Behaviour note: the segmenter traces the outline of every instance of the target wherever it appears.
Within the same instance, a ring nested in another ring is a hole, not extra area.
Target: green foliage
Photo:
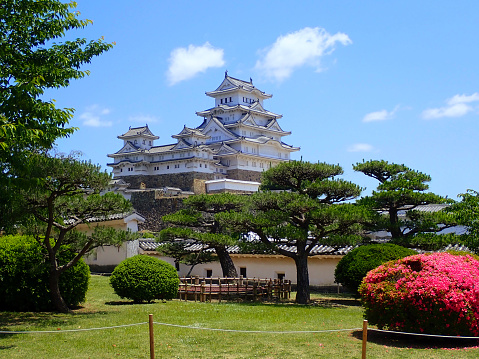
[[[116,294],[123,298],[131,299],[135,302],[140,303],[145,301],[150,302],[156,299],[171,299],[176,298],[178,290],[179,280],[175,268],[166,262],[152,257],[141,255],[137,255],[121,262],[114,270],[110,278],[110,283]]]
[[[113,44],[107,44],[103,40],[89,41],[80,38],[70,41],[60,41],[68,30],[76,31],[87,26],[91,21],[78,19],[80,13],[71,11],[76,6],[76,2],[64,3],[57,0],[2,0],[0,10],[0,176],[0,230],[13,234],[19,219],[23,218],[23,199],[17,188],[24,188],[27,181],[19,175],[18,171],[28,172],[27,165],[31,154],[50,150],[56,139],[70,136],[76,128],[67,127],[74,110],[70,108],[56,108],[54,100],[44,96],[46,90],[67,87],[72,79],[78,79],[88,75],[88,71],[81,70],[82,66],[89,63],[93,58],[110,49]],[[28,185],[36,186],[35,182]]]
[[[85,38],[61,43],[57,39],[64,36],[66,31],[84,28],[92,21],[78,19],[79,12],[70,12],[76,5],[75,1],[65,4],[55,0],[36,1],[32,0],[2,0],[0,11],[0,64],[0,72],[0,158],[16,149],[30,149],[37,146],[48,149],[58,137],[68,137],[74,129],[65,127],[73,115],[73,109],[57,109],[52,101],[45,101],[42,97],[46,89],[67,87],[72,79],[83,78],[89,72],[80,70],[81,66],[90,62],[92,58],[110,49],[112,45],[100,40],[87,42]]]
[[[50,297],[49,280],[49,265],[46,261],[46,251],[30,236],[2,236],[0,240],[0,310],[19,311],[49,311],[55,309]],[[74,307],[85,301],[90,274],[89,267],[82,261],[78,261],[74,266],[62,273],[59,285],[63,297],[68,306]],[[65,264],[76,254],[67,247],[63,246],[59,249],[58,260],[60,264]]]
[[[22,200],[24,232],[33,235],[45,249],[51,269],[50,283],[51,287],[58,287],[58,277],[61,273],[74,265],[86,253],[96,247],[107,244],[117,245],[127,240],[135,239],[131,233],[110,228],[96,227],[89,236],[74,229],[80,224],[114,214],[128,212],[131,208],[131,204],[120,195],[111,193],[100,195],[100,191],[106,188],[110,179],[110,175],[101,171],[100,167],[87,162],[78,161],[75,156],[59,157],[53,157],[37,154],[31,154],[24,167],[15,169],[19,181],[24,181],[24,185],[10,190],[17,190]],[[58,263],[59,248],[67,243],[77,253],[65,263]],[[64,302],[58,290],[51,290],[52,300],[60,311],[68,311],[68,307]]]
[[[335,177],[343,173],[341,166],[322,163],[312,163],[300,161],[290,161],[281,163],[263,173],[261,189],[264,191],[249,196],[247,209],[241,213],[222,213],[217,217],[221,222],[237,231],[255,233],[264,246],[261,250],[271,250],[293,259],[296,265],[298,290],[296,298],[297,303],[306,304],[310,298],[307,260],[316,246],[321,244],[337,246],[360,243],[364,240],[362,236],[362,225],[371,219],[371,211],[362,206],[345,202],[360,195],[362,188],[353,183]],[[250,250],[254,243],[249,243]]]
[[[237,243],[237,235],[230,230],[220,219],[222,215],[229,213],[234,214],[242,210],[246,201],[246,197],[229,193],[219,193],[221,194],[208,195],[204,194],[187,197],[183,203],[185,208],[175,213],[167,215],[162,218],[164,222],[168,223],[170,227],[160,231],[159,240],[162,243],[168,242],[161,250],[167,250],[169,255],[185,263],[189,262],[193,265],[197,264],[196,259],[204,261],[211,257],[207,255],[199,253],[190,255],[186,254],[184,250],[186,246],[190,245],[192,241],[202,244],[203,250],[210,248],[214,249],[222,268],[224,277],[236,277],[237,273],[233,262],[227,251],[227,246],[233,245]]]
[[[354,249],[343,257],[339,262],[335,270],[335,281],[343,285],[356,294],[363,279],[369,271],[388,261],[403,258],[410,255],[416,254],[416,251],[393,244],[371,244],[358,247]]]
[[[466,246],[477,254],[479,254],[479,192],[473,190],[469,190],[465,193],[458,196],[461,197],[461,201],[454,204],[447,209],[448,213],[455,215],[459,224],[466,227],[467,231],[462,237]]]
[[[433,193],[425,192],[429,187],[430,176],[411,169],[402,164],[396,164],[381,160],[371,160],[353,165],[354,170],[376,179],[380,182],[376,190],[369,196],[360,199],[358,203],[381,213],[377,216],[371,229],[375,231],[386,231],[390,233],[394,242],[402,245],[411,246],[411,242],[416,235],[422,233],[436,233],[446,228],[452,227],[458,223],[453,215],[444,211],[428,213],[415,210],[418,205],[449,203],[452,202]],[[405,216],[400,216],[400,211],[406,211]]]

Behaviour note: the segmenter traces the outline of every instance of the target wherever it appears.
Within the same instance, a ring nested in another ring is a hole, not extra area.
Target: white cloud
[[[113,122],[104,120],[102,117],[108,115],[111,111],[107,108],[103,108],[98,105],[92,105],[87,108],[83,113],[79,115],[79,119],[83,120],[83,125],[93,127],[111,127],[113,124]]]
[[[140,114],[138,115],[130,116],[128,120],[130,122],[135,122],[145,124],[152,123],[156,123],[159,121],[157,117],[150,115],[146,115]]]
[[[268,77],[276,80],[281,81],[289,77],[295,69],[305,65],[315,67],[318,72],[322,70],[320,64],[320,60],[322,56],[330,54],[334,51],[336,42],[346,45],[353,43],[346,34],[338,33],[331,35],[324,29],[318,27],[314,28],[307,27],[298,31],[279,37],[273,45],[263,50],[264,55],[262,59],[258,60],[255,67],[262,72]]]
[[[447,106],[436,108],[427,109],[423,111],[422,116],[425,119],[434,119],[446,117],[450,117],[454,118],[463,116],[474,110],[473,106],[467,104],[474,102],[479,102],[479,93],[475,93],[470,95],[461,94],[463,95],[456,95],[446,100]]]
[[[453,105],[461,103],[466,103],[479,101],[479,93],[475,93],[469,96],[464,94],[462,95],[456,95],[451,98],[447,100],[447,102],[449,105]]]
[[[167,72],[167,78],[170,85],[192,78],[201,72],[205,72],[208,68],[215,67],[222,67],[225,63],[224,58],[223,60],[224,53],[223,49],[214,48],[208,41],[204,45],[200,46],[189,45],[188,48],[175,48],[170,54],[169,61],[170,65]]]
[[[374,112],[369,113],[365,115],[362,121],[364,122],[368,122],[381,121],[392,119],[399,108],[399,106],[396,106],[392,111],[382,110]]]
[[[358,144],[354,144],[348,147],[348,152],[370,152],[374,150],[374,148],[372,145],[364,143],[356,143]]]

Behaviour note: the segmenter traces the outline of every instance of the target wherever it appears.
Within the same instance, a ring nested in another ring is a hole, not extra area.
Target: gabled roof
[[[140,147],[134,144],[130,141],[127,141],[121,149],[112,155],[110,154],[106,155],[109,157],[113,157],[116,155],[130,153],[140,151],[141,149]]]
[[[207,95],[211,97],[215,97],[222,94],[242,90],[246,92],[253,93],[257,96],[264,99],[273,97],[271,94],[266,94],[265,92],[261,91],[254,86],[250,78],[250,82],[238,79],[228,76],[226,71],[225,77],[221,84],[220,84],[216,90],[210,92],[206,92],[206,96]]]
[[[134,128],[130,127],[128,131],[125,133],[117,137],[120,139],[127,140],[125,139],[136,137],[140,137],[138,136],[150,138],[154,140],[159,138],[160,137],[156,136],[149,130],[148,125]]]
[[[215,107],[202,111],[195,112],[199,117],[207,117],[215,114],[219,111],[223,111],[223,112],[239,110],[246,113],[250,112],[254,112],[265,116],[273,118],[278,118],[276,119],[282,118],[282,115],[271,112],[272,111],[265,110],[263,106],[259,102],[255,102],[250,105],[242,104],[228,105],[230,104],[221,104]]]
[[[291,132],[289,131],[284,131],[280,126],[277,120],[276,119],[272,119],[265,127],[266,129],[275,131],[284,133],[291,134]]]
[[[237,153],[240,152],[236,150],[230,146],[224,143],[219,143],[221,144],[218,144],[217,148],[215,148],[212,146],[211,146],[213,150],[215,155],[232,155]]]
[[[177,135],[173,135],[170,137],[177,138],[189,137],[192,136],[197,137],[208,138],[207,134],[206,136],[200,129],[187,128],[189,127],[184,126],[183,130],[178,134]]]
[[[188,142],[187,141],[183,139],[179,139],[178,143],[173,146],[170,150],[176,150],[188,148],[192,148],[194,146]]]
[[[210,128],[214,128],[218,129],[228,136],[232,139],[238,138],[239,136],[235,134],[226,128],[225,127],[216,117],[211,117],[203,127],[202,127],[201,131],[206,134]]]

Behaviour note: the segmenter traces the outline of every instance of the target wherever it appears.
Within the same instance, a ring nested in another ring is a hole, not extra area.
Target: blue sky
[[[159,138],[157,144],[174,143],[171,135],[179,133],[184,126],[197,127],[203,120],[194,113],[214,106],[214,100],[204,94],[220,85],[226,69],[230,76],[246,80],[252,77],[254,86],[274,96],[264,103],[267,110],[284,115],[279,124],[293,133],[283,141],[302,148],[292,158],[339,164],[345,169],[344,177],[366,188],[365,195],[376,187],[376,182],[352,170],[352,164],[363,160],[380,159],[403,164],[432,176],[430,191],[455,199],[469,188],[479,190],[479,130],[479,2],[471,1],[235,1],[144,1],[77,0],[80,17],[93,20],[93,25],[66,36],[94,39],[104,36],[105,41],[117,43],[113,49],[84,66],[92,75],[72,82],[68,88],[47,92],[47,98],[55,99],[58,107],[75,108],[75,115],[70,125],[80,128],[71,138],[57,141],[59,151],[81,150],[85,158],[109,170],[107,154],[119,150],[123,142],[116,138],[129,128],[147,124]]]

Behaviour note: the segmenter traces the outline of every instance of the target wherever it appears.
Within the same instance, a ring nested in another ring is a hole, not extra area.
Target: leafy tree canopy
[[[82,29],[92,21],[79,19],[80,12],[71,12],[76,6],[75,2],[65,3],[55,0],[2,0],[0,12],[0,158],[4,159],[17,150],[31,149],[33,147],[49,148],[57,138],[70,135],[74,129],[65,127],[72,116],[73,109],[57,109],[52,101],[46,101],[42,99],[45,89],[66,87],[72,79],[83,78],[89,72],[79,69],[84,64],[90,62],[92,58],[113,47],[102,40],[88,41],[80,38],[72,41],[56,42],[69,30]]]
[[[357,202],[380,213],[374,223],[373,230],[390,232],[393,240],[397,243],[406,246],[424,247],[424,249],[437,249],[432,240],[439,231],[458,224],[453,215],[444,211],[430,212],[418,211],[417,207],[421,205],[452,203],[448,199],[427,191],[432,177],[418,171],[413,170],[402,164],[396,164],[381,160],[370,160],[354,165],[353,169],[379,181],[377,189],[369,196],[362,198]],[[448,243],[458,241],[452,236],[446,236],[437,239],[436,243]],[[406,215],[401,215],[402,211]]]
[[[263,173],[262,191],[249,197],[247,210],[241,213],[224,213],[219,216],[220,220],[237,231],[254,232],[265,247],[293,259],[296,265],[298,286],[296,302],[306,304],[310,298],[307,259],[314,254],[313,250],[318,244],[337,245],[356,243],[363,240],[361,236],[362,223],[368,221],[371,212],[365,208],[347,201],[360,195],[362,188],[353,183],[335,177],[343,173],[341,166],[322,163],[312,163],[300,161],[283,162]]]
[[[459,224],[466,227],[467,231],[463,236],[465,245],[466,245],[477,254],[479,254],[479,192],[472,190],[467,190],[467,192],[458,196],[461,197],[461,201],[454,204],[448,208],[448,212],[453,213],[456,217]]]
[[[229,277],[236,277],[237,273],[233,262],[227,250],[228,246],[236,244],[235,236],[218,220],[219,216],[223,213],[235,213],[241,211],[244,205],[245,200],[244,196],[227,193],[208,195],[205,194],[192,196],[184,200],[184,204],[185,208],[175,213],[164,216],[163,221],[169,223],[170,227],[165,229],[160,232],[159,241],[166,242],[174,243],[165,248],[170,251],[174,249],[178,251],[174,257],[181,257],[185,246],[191,244],[191,241],[203,244],[203,249],[210,248],[214,249],[222,267],[223,275]],[[188,260],[195,259],[207,260],[209,257],[202,254],[201,257],[186,257]],[[178,244],[182,240],[183,244]]]
[[[106,188],[111,178],[106,172],[101,172],[100,167],[87,162],[78,161],[74,156],[64,157],[53,157],[32,154],[25,165],[21,169],[17,169],[16,176],[25,182],[25,186],[18,188],[27,220],[23,222],[25,226],[24,232],[33,235],[46,250],[50,267],[50,290],[52,297],[52,301],[59,311],[68,311],[58,289],[58,280],[61,273],[75,264],[86,253],[96,247],[107,244],[118,244],[134,238],[131,233],[103,227],[95,227],[90,234],[81,233],[75,230],[78,225],[108,218],[109,215],[127,212],[131,210],[131,204],[120,195],[111,193],[99,194],[102,190]],[[67,244],[78,252],[70,261],[62,265],[58,264],[57,257],[59,249],[63,244]]]

